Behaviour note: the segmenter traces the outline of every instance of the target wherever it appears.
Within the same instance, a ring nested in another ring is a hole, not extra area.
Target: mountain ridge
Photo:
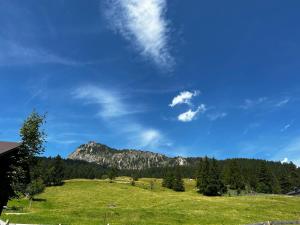
[[[96,163],[102,166],[113,167],[120,169],[126,169],[130,170],[135,169],[144,169],[156,167],[161,167],[175,165],[189,165],[187,158],[181,157],[169,157],[165,155],[160,153],[156,153],[149,151],[138,150],[132,149],[123,149],[119,150],[108,146],[103,144],[97,143],[95,141],[91,141],[86,144],[81,145],[74,151],[68,156],[68,159],[79,160]]]

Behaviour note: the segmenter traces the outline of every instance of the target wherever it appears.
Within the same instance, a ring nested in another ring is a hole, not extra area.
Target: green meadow
[[[135,186],[131,186],[129,178],[122,177],[111,183],[107,180],[74,180],[66,181],[63,186],[47,188],[45,192],[35,197],[30,208],[29,200],[25,199],[13,200],[9,202],[9,210],[4,211],[1,219],[5,220],[8,219],[12,222],[22,223],[95,225],[107,224],[114,225],[170,224],[174,225],[178,224],[194,224],[235,225],[274,220],[300,220],[300,198],[276,195],[240,196],[206,197],[196,193],[194,180],[185,180],[186,192],[179,193],[161,187],[161,181],[157,179],[141,179],[137,181]]]

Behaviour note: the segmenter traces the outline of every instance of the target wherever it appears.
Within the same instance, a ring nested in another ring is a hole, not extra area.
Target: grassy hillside
[[[131,186],[126,178],[119,178],[115,183],[111,183],[101,180],[71,180],[66,182],[64,186],[47,188],[45,192],[37,197],[39,201],[34,201],[30,209],[28,200],[24,199],[11,201],[8,206],[17,208],[17,210],[11,211],[5,211],[1,219],[9,219],[13,222],[26,223],[61,224],[95,225],[106,224],[114,225],[145,224],[216,224],[214,225],[227,224],[235,225],[261,221],[274,220],[295,220],[300,219],[300,198],[274,195],[263,196],[219,197],[205,197],[196,193],[194,189],[194,181],[190,180],[185,180],[187,191],[183,193],[178,193],[160,187],[160,180],[154,180],[153,190],[150,190],[150,185],[151,179],[142,179],[137,182],[137,186]]]

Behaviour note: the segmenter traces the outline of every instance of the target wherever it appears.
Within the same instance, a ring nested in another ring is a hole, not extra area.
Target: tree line
[[[119,170],[114,168],[104,167],[97,164],[78,160],[62,159],[57,157],[53,158],[38,158],[40,168],[39,171],[43,171],[41,175],[47,185],[52,185],[57,173],[53,173],[55,167],[59,166],[63,172],[63,176],[59,176],[62,180],[79,178],[92,179],[101,179],[112,178],[116,176],[130,176],[136,178],[146,177],[157,178],[163,178],[163,186],[172,189],[179,191],[184,191],[184,187],[183,178],[197,179],[197,188],[199,192],[208,195],[222,195],[228,190],[235,190],[238,194],[242,192],[253,192],[264,193],[285,194],[300,186],[300,169],[296,167],[293,163],[288,163],[272,162],[263,160],[249,159],[236,159],[218,160],[206,157],[200,158],[196,164],[192,166],[179,166],[173,167],[153,168],[142,170]]]

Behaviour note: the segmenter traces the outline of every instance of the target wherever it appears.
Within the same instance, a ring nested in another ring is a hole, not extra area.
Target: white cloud
[[[169,24],[165,18],[166,9],[167,5],[166,0],[107,0],[107,7],[106,14],[107,20],[111,23],[112,27],[126,39],[132,43],[142,55],[153,60],[158,65],[164,68],[171,68],[174,63],[174,58],[170,55],[168,42],[169,34]]]
[[[224,112],[220,113],[218,113],[208,114],[207,117],[212,121],[214,121],[220,119],[225,118],[228,114]]]
[[[173,98],[172,103],[168,105],[171,107],[173,107],[179,104],[186,104],[190,105],[191,103],[191,99],[194,97],[199,95],[200,93],[200,91],[196,91],[192,92],[188,91],[184,91],[180,93],[180,94]]]
[[[111,91],[106,89],[93,86],[84,86],[79,88],[73,93],[74,97],[78,99],[82,99],[87,101],[87,103],[91,103],[99,105],[100,108],[98,113],[101,117],[105,118],[120,117],[127,115],[136,113],[141,112],[141,109],[137,109],[137,107],[133,106],[128,106],[130,105],[124,103],[122,98],[123,98],[121,93]]]
[[[186,112],[183,113],[178,116],[178,120],[182,122],[189,122],[195,119],[196,119],[196,117],[199,113],[203,112],[203,114],[206,110],[206,106],[203,104],[202,104],[196,109],[198,110],[192,111],[191,109]]]
[[[289,161],[287,157],[286,157],[281,161],[282,165],[284,163],[288,163]]]

